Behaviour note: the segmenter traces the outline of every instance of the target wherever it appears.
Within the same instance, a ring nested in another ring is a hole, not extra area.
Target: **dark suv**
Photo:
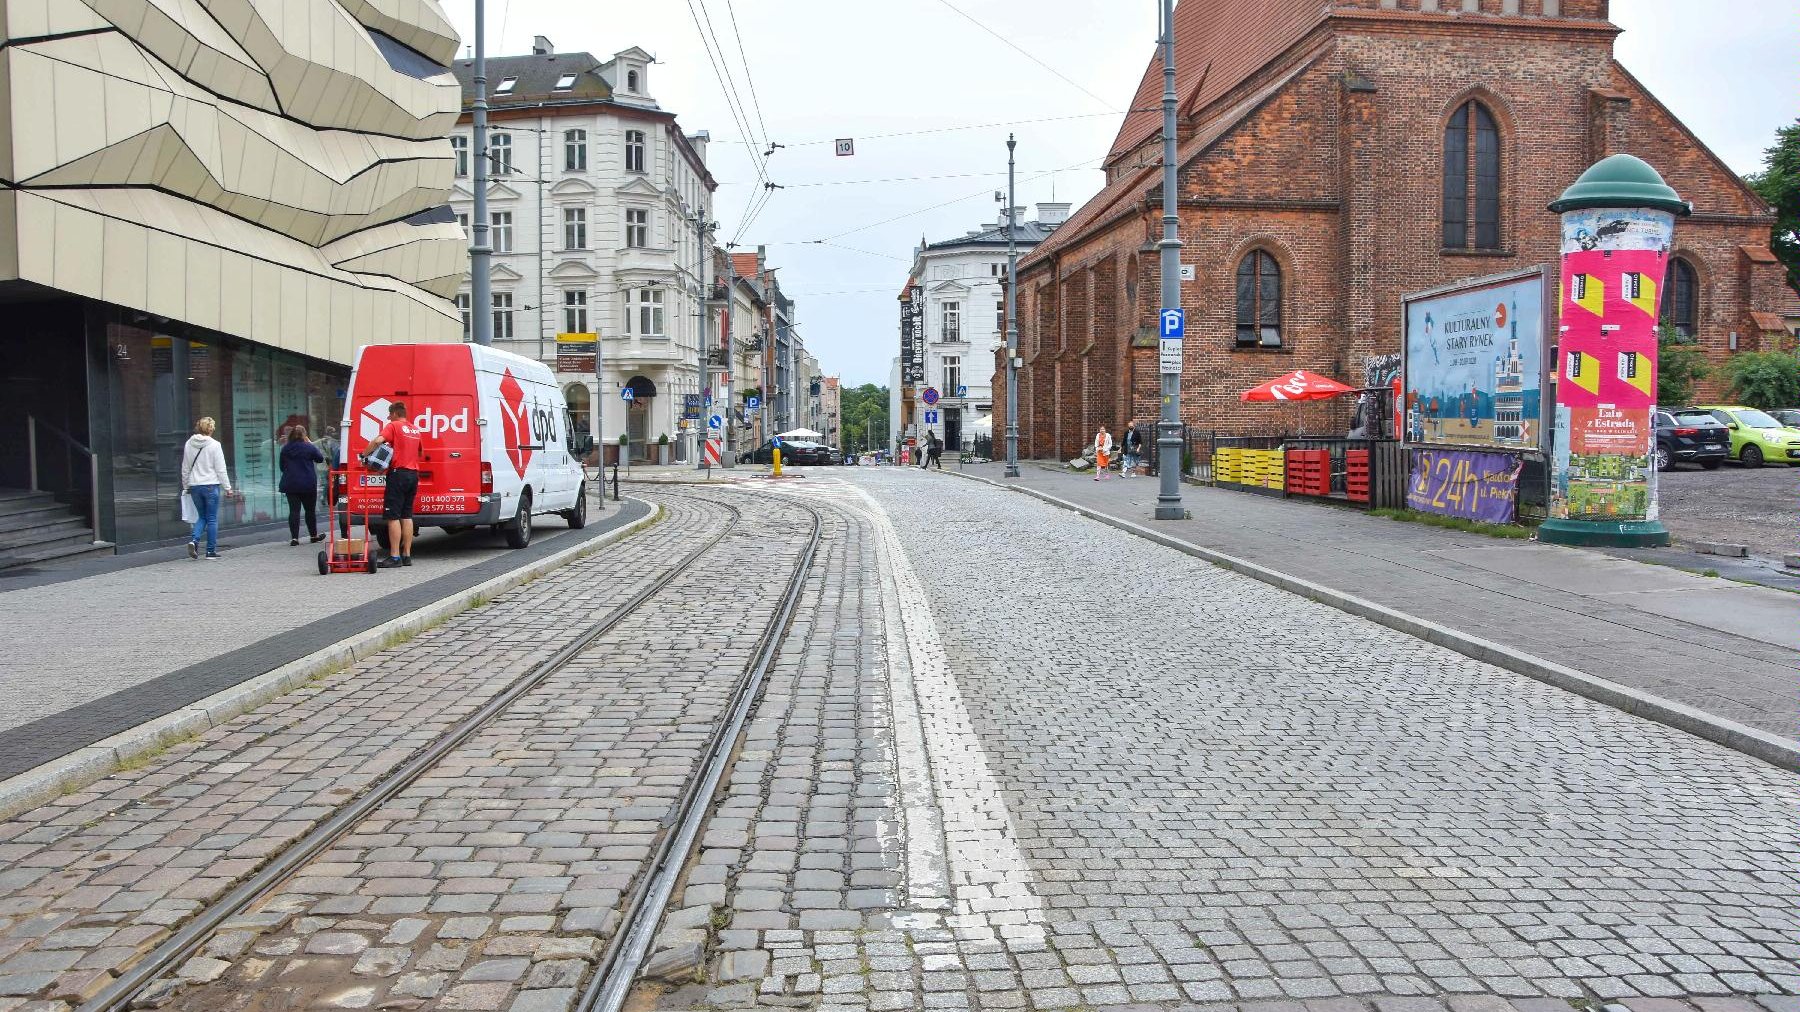
[[[806,441],[783,439],[781,449],[784,464],[803,466],[836,466],[839,462],[835,450],[825,445]],[[750,463],[767,464],[771,462],[772,442],[765,442],[750,453],[748,459]]]
[[[1731,453],[1728,429],[1709,411],[1693,407],[1657,409],[1654,416],[1656,437],[1655,458],[1658,470],[1668,471],[1677,463],[1696,463],[1709,470],[1717,469]]]

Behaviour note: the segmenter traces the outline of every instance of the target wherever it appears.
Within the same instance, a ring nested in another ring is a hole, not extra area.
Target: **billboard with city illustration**
[[[1544,379],[1547,329],[1545,319],[1548,272],[1541,267],[1529,271],[1478,279],[1403,297],[1402,375],[1404,415],[1401,435],[1407,443],[1424,446],[1484,448],[1527,452],[1540,450],[1545,444]]]

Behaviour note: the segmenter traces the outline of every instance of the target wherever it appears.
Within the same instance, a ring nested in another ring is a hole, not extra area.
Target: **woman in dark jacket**
[[[317,478],[316,465],[326,460],[320,449],[308,440],[305,426],[296,424],[289,429],[286,442],[281,449],[279,459],[281,476],[279,489],[287,498],[289,509],[290,546],[298,545],[299,521],[303,511],[311,542],[316,543],[322,539],[316,524]]]

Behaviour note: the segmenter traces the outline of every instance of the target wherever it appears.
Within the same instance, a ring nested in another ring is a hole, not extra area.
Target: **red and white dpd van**
[[[380,432],[392,403],[403,402],[422,438],[415,520],[417,526],[456,530],[485,525],[505,533],[509,546],[523,549],[530,541],[534,514],[559,513],[575,530],[585,526],[587,505],[583,468],[569,453],[567,405],[551,371],[541,363],[503,351],[471,344],[368,345],[357,352],[341,432],[342,460],[350,461],[349,488],[332,490],[341,499],[347,494],[349,512],[380,518],[386,475],[362,469],[355,458]],[[385,525],[374,523],[377,532],[385,536]]]

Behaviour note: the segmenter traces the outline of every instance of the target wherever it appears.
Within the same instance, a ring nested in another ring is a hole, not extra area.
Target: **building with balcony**
[[[683,410],[705,387],[700,364],[712,243],[696,226],[711,219],[715,183],[706,166],[707,132],[688,133],[654,99],[651,55],[639,48],[627,49],[604,61],[584,52],[560,53],[541,35],[530,54],[488,59],[492,307],[496,346],[554,366],[573,414],[587,422],[587,436],[610,444],[627,434],[635,458],[652,459],[665,436],[675,460],[692,460],[700,427]],[[459,59],[453,68],[463,87],[463,114],[454,133],[456,179],[451,202],[465,228],[472,206],[473,61]],[[457,295],[467,334],[473,308],[466,282]]]

